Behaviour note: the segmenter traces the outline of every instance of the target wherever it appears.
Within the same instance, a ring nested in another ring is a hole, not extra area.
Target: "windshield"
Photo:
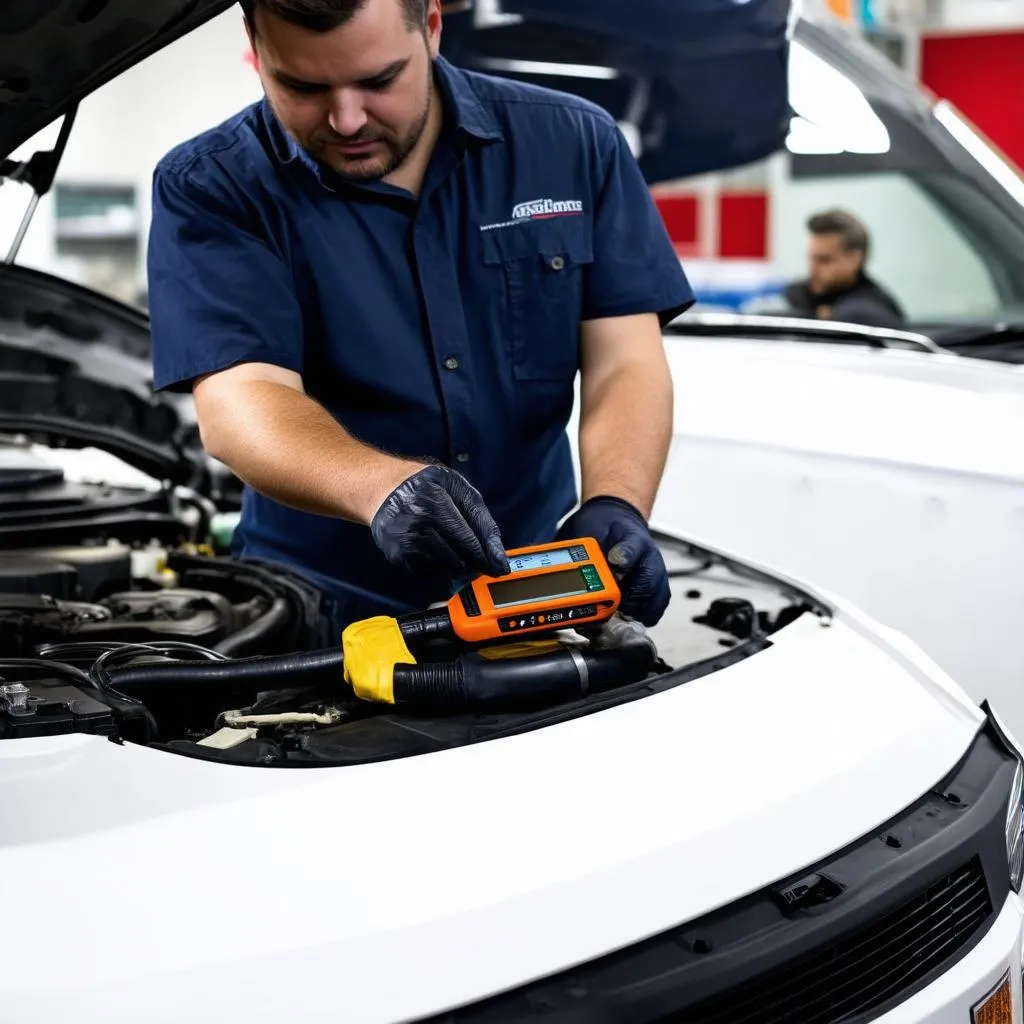
[[[850,169],[847,173],[796,174],[782,198],[781,218],[791,227],[779,237],[778,262],[784,277],[796,277],[804,273],[806,241],[802,226],[810,214],[835,204],[837,195],[842,197],[842,206],[863,220],[871,236],[872,252],[869,272],[897,298],[912,323],[990,318],[1014,313],[1024,316],[1024,226],[1008,220],[987,194],[965,178],[945,173]]]
[[[948,102],[934,105],[900,72],[862,41],[802,22],[791,49],[790,98],[793,116],[785,154],[778,158],[784,166],[773,194],[774,261],[781,278],[790,280],[806,274],[807,217],[837,205],[861,219],[870,233],[869,273],[899,301],[912,325],[953,323],[1024,315],[1024,179]]]

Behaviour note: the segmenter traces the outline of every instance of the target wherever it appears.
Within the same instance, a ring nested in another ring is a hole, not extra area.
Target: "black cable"
[[[236,657],[246,654],[248,650],[268,640],[273,633],[287,624],[290,616],[290,607],[285,599],[279,597],[274,599],[267,611],[251,623],[223,640],[213,650],[226,656]]]
[[[179,641],[160,641],[151,643],[126,643],[116,646],[112,646],[97,658],[90,671],[89,676],[101,691],[112,698],[141,708],[147,725],[147,743],[156,738],[159,728],[155,718],[143,701],[124,693],[113,684],[110,675],[109,665],[147,655],[158,655],[171,658],[176,655],[190,655],[192,659],[198,657],[207,661],[225,660],[223,655],[195,644]]]
[[[7,669],[35,669],[41,672],[47,672],[73,680],[78,685],[84,685],[92,689],[93,685],[88,675],[78,667],[58,661],[49,661],[41,658],[35,659],[23,658],[0,659],[0,671]]]
[[[258,683],[263,689],[272,689],[274,681],[284,678],[323,676],[332,681],[341,683],[343,658],[340,646],[321,650],[270,656],[258,656],[242,659],[227,659],[220,655],[218,664],[192,664],[184,663],[135,666],[112,670],[105,681],[111,686],[124,687],[177,685],[211,687],[220,684]],[[106,673],[106,662],[100,671]]]

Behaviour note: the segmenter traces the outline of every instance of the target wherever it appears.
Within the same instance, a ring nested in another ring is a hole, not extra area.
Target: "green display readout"
[[[566,570],[503,580],[487,584],[495,608],[503,608],[546,601],[564,597],[578,596],[605,589],[594,565],[586,565]]]

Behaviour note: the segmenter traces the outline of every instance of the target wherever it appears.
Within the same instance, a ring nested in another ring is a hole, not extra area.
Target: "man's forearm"
[[[611,495],[628,501],[649,518],[662,475],[671,438],[673,417],[673,390],[671,376],[663,358],[653,364],[646,360],[625,366],[589,388],[584,377],[579,437],[583,501],[598,495]]]
[[[208,403],[201,412],[202,439],[209,453],[230,467],[245,483],[278,502],[308,512],[368,523],[382,500],[401,481],[422,467],[422,463],[385,454],[351,437],[321,405],[302,392],[275,382],[255,380],[242,384],[239,399],[224,404]]]

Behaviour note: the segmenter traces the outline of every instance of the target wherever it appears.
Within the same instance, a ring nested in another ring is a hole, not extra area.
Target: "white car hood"
[[[698,916],[804,868],[878,827],[946,776],[967,749],[983,716],[911,648],[872,638],[859,618],[842,616],[829,628],[807,614],[775,636],[772,647],[733,666],[666,692],[561,725],[453,751],[355,768],[289,770],[228,767],[86,736],[0,742],[0,1014],[5,1024],[214,1021],[334,1023],[407,1020],[463,1004],[595,957]]]
[[[1024,368],[950,355],[829,344],[666,337],[665,346],[676,390],[674,435],[740,441],[798,451],[824,452],[831,456],[859,458],[1019,480],[1024,479],[1024,448],[1016,441],[1024,431]]]

